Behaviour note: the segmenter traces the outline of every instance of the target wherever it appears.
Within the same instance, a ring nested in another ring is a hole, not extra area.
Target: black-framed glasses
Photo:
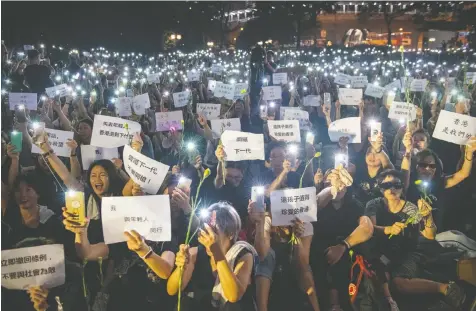
[[[379,187],[384,190],[393,189],[391,188],[398,190],[403,189],[403,183],[400,181],[394,181],[392,182],[385,182],[380,184]]]
[[[428,168],[432,169],[436,169],[436,164],[432,163],[424,163],[422,162],[417,164],[419,168],[427,169]]]

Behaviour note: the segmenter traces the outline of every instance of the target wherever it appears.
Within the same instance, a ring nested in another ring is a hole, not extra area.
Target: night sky
[[[2,2],[2,38],[9,46],[44,43],[49,44],[61,44],[70,47],[90,48],[102,45],[111,50],[126,51],[158,51],[161,46],[162,34],[164,30],[176,31],[180,25],[176,22],[181,18],[178,7],[188,4],[184,2],[120,2],[116,1],[106,2],[71,2],[67,1],[57,2],[25,2]]]

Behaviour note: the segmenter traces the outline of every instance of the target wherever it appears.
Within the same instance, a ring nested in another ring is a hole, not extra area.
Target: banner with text
[[[262,88],[263,92],[263,100],[278,100],[282,98],[282,93],[281,86],[266,86]]]
[[[36,111],[37,109],[38,102],[37,101],[37,94],[35,93],[9,93],[9,98],[8,98],[10,110],[13,110],[18,109],[19,106],[22,106],[27,109]]]
[[[328,131],[331,142],[338,142],[340,137],[349,137],[348,143],[361,143],[361,130],[360,117],[349,117],[351,118],[346,118],[335,121],[330,124]]]
[[[200,103],[197,103],[197,114],[201,114],[207,118],[207,120],[212,120],[219,119],[220,114],[221,110],[221,104]]]
[[[476,118],[470,116],[452,112],[441,110],[433,133],[433,138],[436,138],[445,141],[460,145],[465,145],[472,136],[476,136]]]
[[[317,221],[317,213],[316,190],[314,187],[306,187],[308,188],[294,189],[280,190],[272,192],[270,198],[271,202],[272,224],[274,226],[287,226],[292,225],[292,220],[299,218],[302,222],[306,222],[308,223]]]
[[[46,134],[47,132],[49,145],[57,156],[66,157],[70,157],[71,150],[66,144],[67,140],[69,139],[73,140],[74,132],[68,131],[56,130],[48,128],[45,128]],[[32,146],[31,153],[36,154],[41,154],[42,152],[39,147],[34,144]]]
[[[339,88],[339,100],[341,105],[359,105],[362,100],[363,95],[362,97],[363,92],[362,89],[341,88]]]
[[[299,120],[268,120],[268,128],[270,136],[275,139],[279,141],[294,142],[299,142],[301,141],[299,124]]]
[[[258,160],[264,160],[264,138],[263,134],[254,134],[245,132],[237,131],[233,131],[227,130],[221,135],[221,139],[226,155],[226,160],[231,161]]]
[[[120,118],[101,115],[95,115],[94,120],[93,131],[92,129],[91,145],[100,147],[111,148],[123,146],[130,142],[128,141],[133,138],[134,133],[141,133],[141,125],[136,122]]]
[[[163,131],[178,130],[182,130],[183,128],[182,122],[183,118],[183,112],[180,110],[176,111],[164,112],[157,112],[155,113],[156,121],[156,130],[159,132]]]
[[[223,132],[227,130],[236,131],[241,131],[241,122],[239,118],[232,118],[230,119],[220,119],[212,120],[210,121],[211,125],[211,129],[215,138],[220,138],[223,133]]]

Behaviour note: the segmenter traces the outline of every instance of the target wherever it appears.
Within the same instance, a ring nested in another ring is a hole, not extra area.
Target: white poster
[[[283,73],[273,73],[273,84],[276,85],[283,85],[287,83],[287,73],[285,72],[281,72]]]
[[[173,97],[174,107],[178,108],[186,106],[190,102],[191,98],[191,92],[189,91],[182,91],[184,92],[173,93]]]
[[[247,96],[248,84],[249,83],[237,83],[235,84],[234,93],[234,100],[241,99],[243,99],[246,94]]]
[[[399,79],[396,80],[390,83],[385,86],[385,90],[390,91],[396,91],[398,89],[402,89],[401,80]]]
[[[245,132],[237,131],[233,131],[227,130],[221,135],[221,139],[226,155],[226,160],[229,161],[260,160],[264,160],[265,151],[264,148],[264,138],[263,134],[254,134]]]
[[[126,97],[134,97],[134,91],[131,89],[126,89]]]
[[[164,112],[157,112],[155,113],[156,121],[156,130],[159,132],[163,131],[178,130],[182,130],[183,128],[182,122],[183,120],[183,112],[180,110],[176,111]]]
[[[284,116],[286,112],[286,111],[291,110],[301,110],[301,108],[299,107],[292,107],[280,106],[279,110],[280,116],[280,120],[284,120]]]
[[[141,133],[141,125],[136,122],[120,118],[101,115],[95,115],[91,140],[91,145],[100,147],[111,148],[123,146],[129,143],[129,142],[133,137],[135,133]]]
[[[68,139],[73,139],[74,133],[75,132],[58,130],[47,128],[45,128],[46,134],[47,132],[49,145],[57,156],[66,157],[70,158],[71,150],[66,144]],[[41,154],[42,152],[39,147],[34,144],[32,146],[31,153],[37,154]]]
[[[161,73],[151,73],[153,74],[148,74],[147,77],[147,82],[150,83],[160,83],[160,81]]]
[[[368,79],[367,76],[352,76],[351,79],[351,87],[354,88],[362,88],[366,87],[368,83]]]
[[[306,187],[308,188],[280,190],[272,191],[270,198],[271,202],[272,224],[274,226],[287,226],[292,225],[292,220],[298,218],[303,222],[309,223],[317,221],[317,210],[316,189],[313,187]]]
[[[300,132],[299,121],[295,120],[268,120],[268,127],[270,136],[275,139],[279,141],[294,142],[301,142]]]
[[[215,74],[221,75],[223,71],[223,66],[218,64],[212,64],[211,68],[211,72]]]
[[[123,232],[134,230],[138,232],[145,240],[157,242],[171,240],[171,224],[170,199],[168,195],[153,195],[151,196],[110,197],[102,197],[102,221],[104,240],[105,244],[113,244],[127,241]]]
[[[116,113],[121,117],[128,117],[132,116],[132,106],[131,108],[132,102],[132,98],[128,97],[119,97],[115,104],[116,108]]]
[[[211,120],[211,129],[215,138],[217,138],[221,137],[222,133],[227,130],[236,131],[241,131],[241,122],[239,118],[232,118],[230,119],[221,119]]]
[[[45,245],[13,249],[9,250],[2,250],[1,254],[2,270],[1,268],[2,278],[1,285],[7,289],[18,290],[25,290],[31,287],[38,286],[42,286],[49,289],[65,284],[65,265],[64,246],[60,244]]]
[[[415,79],[411,81],[410,90],[413,92],[425,92],[426,88],[426,87],[428,83],[427,79]]]
[[[385,90],[385,88],[383,87],[377,86],[373,84],[368,84],[364,94],[375,98],[382,98],[384,94]]]
[[[125,170],[134,182],[141,186],[145,193],[156,194],[161,186],[169,169],[169,166],[154,160],[135,151],[130,146],[126,145],[123,152],[123,159]]]
[[[328,131],[331,142],[338,142],[340,137],[349,137],[348,143],[361,143],[361,122],[360,117],[349,117],[351,118],[346,118],[334,121],[330,125]]]
[[[345,74],[339,73],[335,76],[334,81],[335,83],[341,85],[345,85],[343,86],[349,85],[351,84],[352,76]]]
[[[207,120],[212,120],[219,119],[219,117],[221,110],[221,105],[219,104],[202,103],[198,103],[197,106],[197,114],[201,114],[207,118]]]
[[[235,85],[233,84],[217,83],[217,84],[214,91],[214,96],[218,98],[224,97],[225,98],[229,100],[233,100],[235,92]]]
[[[150,99],[148,93],[143,93],[145,94],[138,95],[132,98],[132,104],[134,111],[135,115],[144,115],[145,113],[145,109],[150,108]]]
[[[361,89],[341,88],[339,88],[338,97],[339,95],[339,100],[341,105],[359,105],[362,100],[363,94],[363,90]]]
[[[188,81],[192,82],[195,81],[199,81],[200,79],[200,72],[194,69],[192,70],[187,72],[187,77]]]
[[[45,90],[48,96],[48,97],[53,98],[56,96],[60,96],[61,97],[69,95],[68,87],[67,84],[63,84],[48,88],[45,89]]]
[[[18,106],[23,105],[23,107],[29,110],[37,110],[37,104],[38,106],[37,98],[37,94],[35,93],[9,93],[9,104],[10,110],[14,110],[18,108]]]
[[[263,93],[263,100],[278,100],[282,98],[282,91],[280,86],[264,86],[266,87],[262,87]]]
[[[305,106],[309,106],[316,107],[320,106],[321,102],[321,97],[318,95],[306,95],[304,98],[303,105]]]
[[[405,120],[412,121],[416,119],[416,114],[417,110],[415,105],[403,102],[393,102],[390,108],[388,116],[389,119],[399,120],[403,119]]]
[[[208,90],[212,92],[214,92],[215,88],[216,88],[217,82],[216,80],[210,80],[212,79],[208,80]]]
[[[103,159],[111,160],[114,158],[119,158],[118,148],[107,148],[97,147],[90,145],[81,145],[81,157],[83,170],[88,170],[91,164],[95,161]]]
[[[24,51],[35,50],[35,47],[32,45],[24,45]]]
[[[476,72],[466,72],[465,77],[465,79],[464,83],[470,85],[475,84],[476,82]]]
[[[472,136],[476,136],[476,118],[470,116],[447,111],[441,109],[433,134],[433,138],[436,138],[445,141],[460,145],[465,145]]]
[[[286,110],[284,114],[284,120],[295,120],[299,121],[299,124],[300,130],[304,130],[308,131],[310,130],[312,126],[309,120],[309,112],[302,110],[294,110],[290,109],[292,110]]]

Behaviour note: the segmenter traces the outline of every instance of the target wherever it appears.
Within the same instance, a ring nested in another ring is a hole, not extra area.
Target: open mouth
[[[104,187],[102,183],[98,183],[94,185],[94,187],[98,192],[102,192],[103,191],[103,187]]]

